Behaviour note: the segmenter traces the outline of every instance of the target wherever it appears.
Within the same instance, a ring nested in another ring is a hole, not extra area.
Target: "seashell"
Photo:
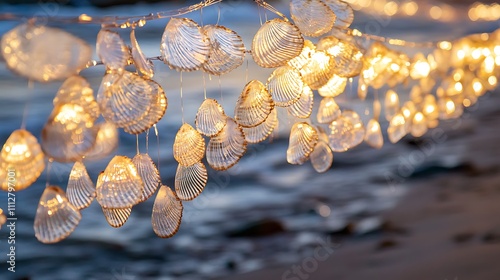
[[[89,160],[98,160],[103,158],[109,155],[117,148],[119,140],[119,136],[118,131],[115,125],[111,123],[107,122],[95,124],[95,129],[97,130],[97,134],[95,144],[85,155],[85,158]]]
[[[388,132],[388,136],[391,143],[396,143],[401,139],[407,134],[405,117],[400,113],[398,113],[391,119],[387,132]]]
[[[365,133],[365,129],[363,124],[357,113],[353,111],[345,110],[341,116],[330,124],[330,128],[329,143],[331,148],[333,152],[344,152],[358,145],[363,141]]]
[[[36,213],[34,224],[35,237],[42,243],[56,243],[66,238],[72,233],[79,223],[81,219],[81,215],[78,209],[69,202],[63,190],[56,186],[48,186],[45,189],[40,199]]]
[[[131,54],[135,65],[137,69],[143,75],[151,79],[154,75],[154,65],[152,61],[147,59],[140,47],[135,35],[135,29],[132,29],[131,34],[130,32],[131,50]]]
[[[316,46],[309,40],[304,40],[304,45],[299,55],[293,58],[287,62],[287,65],[291,66],[298,70],[302,69],[307,63],[310,59],[314,53],[316,49]]]
[[[89,84],[83,77],[74,75],[68,78],[64,82],[59,89],[53,101],[54,106],[61,105],[66,103],[70,103],[77,104],[83,107],[84,111],[90,115],[94,120],[98,118],[100,114],[99,107],[97,103],[94,98],[93,91]]]
[[[300,71],[304,82],[310,87],[314,90],[318,89],[327,84],[329,80],[333,77],[335,69],[334,68],[335,63],[333,57],[322,51],[316,51],[308,62]]]
[[[365,100],[368,93],[368,85],[366,84],[364,79],[361,75],[358,81],[358,91],[357,91],[359,99],[361,100]]]
[[[275,105],[282,107],[287,107],[291,105],[296,102],[299,98],[302,92],[304,86],[302,81],[300,72],[291,66],[286,65],[275,69],[269,78],[267,82],[266,86],[273,99]]]
[[[323,97],[336,97],[343,93],[346,87],[347,83],[347,78],[338,76],[339,75],[334,74],[326,84],[318,89],[318,93]]]
[[[47,156],[59,162],[69,162],[81,160],[85,156],[87,152],[91,150],[96,141],[97,131],[93,126],[94,119],[79,105],[75,104],[63,104],[55,107],[50,116],[42,131],[42,149]]]
[[[235,119],[238,123],[240,125],[244,127],[254,127],[264,122],[270,113],[274,106],[273,100],[266,88],[259,80],[252,80],[245,86],[236,103],[234,111]]]
[[[200,69],[202,65],[208,61],[210,50],[210,42],[207,36],[203,34],[199,25],[191,19],[183,18],[174,18],[172,17],[166,26],[162,37],[160,49],[164,62],[172,69],[179,71],[194,71]]]
[[[291,130],[288,149],[287,150],[287,159],[288,163],[301,165],[308,160],[310,155],[313,151],[318,141],[318,134],[316,129],[307,123],[303,122],[298,122],[293,125]]]
[[[212,137],[216,135],[223,129],[226,124],[226,120],[227,118],[221,105],[214,99],[205,99],[199,108],[196,115],[195,122],[196,129],[202,134],[209,137]]]
[[[204,156],[205,152],[205,142],[203,138],[199,132],[190,125],[185,122],[181,127],[176,135],[175,140],[173,146],[173,154],[176,161],[185,166],[190,166],[196,163],[201,161]]]
[[[123,226],[128,219],[131,213],[132,209],[131,207],[127,208],[106,208],[102,207],[102,210],[108,224],[116,228]]]
[[[23,129],[19,129],[11,133],[11,134],[4,144],[0,153],[0,175],[0,185],[2,190],[7,191],[13,190],[11,181],[10,188],[8,177],[13,177],[15,180],[15,191],[19,191],[27,188],[38,179],[45,167],[44,155],[36,138],[29,132]]]
[[[154,231],[159,237],[163,238],[167,238],[171,237],[176,234],[179,229],[181,223],[182,217],[183,207],[182,202],[178,199],[173,191],[167,186],[164,185],[160,187],[153,206],[152,217],[152,226]]]
[[[96,52],[99,57],[108,69],[115,70],[122,71],[128,63],[128,60],[130,55],[129,50],[123,40],[118,33],[105,29],[101,29],[97,35],[96,46]]]
[[[328,36],[321,39],[317,44],[317,51],[324,51],[328,54],[334,58],[334,65],[335,73],[340,76],[349,78],[357,76],[360,74],[363,66],[363,54],[357,45],[349,41],[343,40],[332,36]]]
[[[383,145],[384,141],[379,122],[375,119],[371,119],[367,124],[365,137],[364,139],[367,144],[376,149],[381,149]]]
[[[209,59],[202,65],[202,69],[206,72],[213,75],[220,75],[225,74],[237,68],[242,65],[246,54],[245,51],[245,47],[242,38],[234,31],[222,26],[214,25],[206,25],[201,28],[203,34],[209,38],[211,49]]]
[[[373,102],[373,119],[378,120],[380,116],[381,108],[381,104],[377,97]]]
[[[428,131],[427,120],[425,116],[422,112],[417,112],[414,116],[413,118],[410,132],[413,137],[421,137]]]
[[[384,105],[385,109],[385,116],[387,120],[387,121],[391,121],[392,118],[398,113],[400,109],[399,106],[399,98],[398,94],[394,91],[393,90],[389,90],[386,92]]]
[[[144,185],[135,165],[130,158],[123,156],[115,156],[109,163],[104,172],[99,175],[96,186],[96,199],[103,208],[130,208],[141,201],[143,193]]]
[[[148,154],[137,154],[132,160],[132,161],[136,167],[137,171],[143,182],[144,186],[141,197],[140,202],[146,201],[150,197],[153,195],[161,184],[161,180],[159,172],[156,166],[151,158]]]
[[[14,72],[26,78],[40,82],[49,82],[66,78],[76,74],[81,70],[85,68],[92,55],[92,49],[85,41],[72,35],[62,30],[45,26],[36,26],[29,23],[18,25],[18,26],[4,34],[1,39],[1,53],[5,61],[8,68]]]
[[[322,0],[333,12],[336,16],[336,19],[334,25],[345,29],[349,27],[352,23],[354,19],[354,13],[352,7],[347,3],[341,0]]]
[[[233,119],[228,117],[226,125],[218,135],[210,139],[206,152],[207,163],[214,169],[220,171],[227,170],[236,164],[245,153],[247,148],[247,143],[241,127]]]
[[[331,30],[336,20],[336,16],[332,10],[320,0],[290,0],[290,14],[295,23],[303,34],[307,36],[316,37],[323,35]]]
[[[352,143],[351,149],[352,148],[362,143],[364,138],[365,132],[365,128],[363,123],[360,117],[355,111],[350,110],[346,110],[342,112],[342,117],[346,119],[351,122],[354,128],[352,132],[353,136]]]
[[[341,115],[341,111],[339,107],[333,98],[329,97],[326,97],[321,100],[318,111],[317,116],[317,121],[320,123],[327,124],[325,123],[330,123],[336,119]]]
[[[301,94],[298,100],[293,104],[287,108],[289,114],[298,118],[306,119],[309,118],[312,112],[314,101],[314,95],[311,89],[308,85],[304,84],[303,87]]]
[[[277,127],[278,123],[278,117],[277,110],[275,107],[271,112],[267,119],[261,124],[257,126],[250,128],[242,128],[244,133],[245,139],[248,143],[258,143],[264,141],[273,131]]]
[[[333,162],[333,154],[330,147],[329,148],[328,142],[320,141],[318,141],[313,151],[310,155],[310,160],[313,167],[318,173],[323,173],[327,171],[331,166]]]
[[[317,131],[318,135],[318,141],[324,141],[326,143],[330,142],[329,141],[328,135],[323,127],[319,125],[315,125],[314,127]]]
[[[192,200],[200,195],[207,183],[208,177],[207,170],[205,166],[202,162],[200,162],[193,165],[189,166],[178,165],[175,177],[175,189],[178,196],[180,200],[187,201]]]
[[[252,44],[252,54],[253,58],[258,65],[265,68],[275,68],[283,65],[300,54],[304,46],[304,40],[301,33],[297,27],[284,19],[276,18],[263,24],[254,36]]]
[[[69,202],[73,205],[78,209],[83,209],[89,206],[96,195],[95,191],[95,187],[92,181],[87,172],[85,165],[81,162],[77,161],[73,166],[69,178],[66,191]]]

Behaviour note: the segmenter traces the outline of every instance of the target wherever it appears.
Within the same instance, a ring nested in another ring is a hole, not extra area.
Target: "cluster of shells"
[[[496,87],[500,69],[500,30],[490,34],[472,35],[454,42],[441,42],[436,50],[427,56],[420,53],[411,58],[376,41],[365,49],[348,31],[354,17],[351,7],[341,0],[291,0],[290,5],[291,21],[284,17],[272,19],[263,24],[253,38],[251,50],[246,50],[241,38],[235,31],[219,25],[200,26],[188,18],[171,18],[165,28],[160,44],[161,58],[171,69],[183,72],[201,70],[212,75],[223,75],[241,66],[247,53],[251,53],[256,64],[264,68],[275,68],[266,82],[252,80],[245,85],[235,105],[234,116],[228,116],[217,100],[205,98],[196,113],[194,126],[184,122],[176,134],[173,146],[173,155],[178,164],[173,189],[162,184],[159,170],[149,155],[138,153],[132,158],[116,154],[94,183],[87,172],[84,161],[101,159],[111,154],[118,145],[118,128],[136,135],[147,131],[162,119],[166,112],[168,104],[166,93],[154,79],[154,63],[143,54],[132,28],[130,34],[130,47],[114,30],[102,29],[97,36],[96,51],[106,71],[96,96],[87,81],[77,73],[89,66],[92,50],[84,41],[62,30],[28,23],[16,27],[1,38],[1,50],[9,69],[33,81],[44,82],[65,79],[53,101],[54,107],[42,131],[41,143],[26,129],[13,131],[3,146],[0,156],[0,187],[8,191],[7,171],[15,169],[16,191],[25,189],[35,182],[45,168],[45,158],[65,163],[74,162],[65,191],[56,186],[47,186],[40,200],[34,224],[35,236],[43,243],[54,243],[66,238],[76,227],[82,217],[80,211],[90,205],[95,197],[101,207],[108,224],[118,228],[126,222],[134,206],[156,195],[152,211],[152,228],[159,237],[171,237],[178,231],[182,219],[183,201],[191,201],[201,194],[208,180],[207,163],[212,169],[220,171],[230,169],[244,156],[248,145],[265,141],[278,126],[278,110],[284,110],[297,120],[291,127],[286,159],[291,164],[301,165],[309,160],[316,172],[324,172],[331,168],[334,152],[346,152],[364,141],[375,148],[381,148],[384,140],[379,120],[382,107],[389,125],[387,132],[390,141],[395,143],[408,134],[419,137],[438,124],[438,120],[459,117],[465,107],[473,105],[479,96]],[[377,90],[386,89],[384,107],[376,97],[373,104],[373,118],[365,125],[357,111],[339,107],[335,99],[345,91],[348,80],[358,77],[358,96],[365,99],[371,87]],[[400,107],[398,87],[414,83],[409,100]],[[316,117],[312,117],[315,92],[319,95]],[[136,72],[125,70],[128,65],[134,65]]]

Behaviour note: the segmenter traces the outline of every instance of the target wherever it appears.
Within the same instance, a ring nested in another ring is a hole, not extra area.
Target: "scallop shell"
[[[317,44],[317,51],[325,51],[334,58],[334,65],[335,73],[340,76],[348,78],[358,76],[361,72],[363,65],[363,54],[357,45],[349,41],[343,40],[332,36],[328,36],[321,39]]]
[[[14,171],[15,185],[15,191],[19,191],[28,187],[38,179],[45,167],[44,155],[40,146],[36,138],[29,132],[23,129],[19,129],[11,133],[11,134],[5,143],[0,153],[0,166],[2,174],[0,177],[0,185],[2,190],[9,191],[9,183],[7,173],[13,174],[11,171]]]
[[[404,117],[401,113],[397,113],[391,120],[387,131],[388,132],[388,136],[391,143],[396,143],[401,139],[407,134],[406,126],[406,122]]]
[[[97,54],[102,61],[109,69],[122,71],[128,63],[128,60],[130,55],[129,50],[123,40],[118,33],[105,29],[101,29],[97,35],[96,46],[96,50]]]
[[[90,115],[94,120],[98,118],[100,114],[99,107],[98,103],[94,99],[93,91],[89,84],[83,77],[74,75],[68,78],[64,82],[59,89],[53,101],[54,106],[55,106],[67,103],[72,103],[77,104],[83,107],[84,111]]]
[[[323,173],[327,171],[331,166],[333,162],[333,154],[330,147],[329,148],[328,142],[320,141],[318,141],[313,151],[310,155],[310,160],[313,167],[318,173]]]
[[[311,153],[313,152],[314,148],[318,141],[318,134],[316,129],[307,123],[303,122],[298,122],[293,125],[291,130],[288,149],[287,150],[287,159],[288,163],[301,165],[308,160]]]
[[[357,113],[353,111],[345,110],[339,118],[332,122],[329,127],[331,131],[329,137],[329,141],[330,147],[333,152],[344,152],[358,145],[363,141],[365,133],[365,129],[363,124]]]
[[[150,197],[153,195],[161,184],[161,180],[159,172],[156,166],[151,158],[148,154],[137,154],[132,160],[136,167],[137,171],[143,182],[144,186],[140,202],[146,201]]]
[[[302,69],[307,63],[310,59],[314,53],[316,49],[316,46],[309,40],[304,40],[304,45],[299,55],[291,59],[287,64],[293,67],[298,70]]]
[[[361,75],[358,81],[358,88],[357,93],[360,100],[365,100],[368,93],[368,85],[366,84],[364,79]]]
[[[163,238],[167,238],[171,237],[176,234],[179,229],[181,223],[182,217],[183,207],[182,202],[178,199],[173,191],[167,186],[164,185],[160,187],[153,206],[152,217],[152,226],[154,231],[159,237]]]
[[[343,93],[346,87],[347,83],[347,78],[338,76],[339,75],[334,74],[326,84],[318,89],[318,93],[323,97],[336,97]]]
[[[347,3],[341,0],[322,0],[334,13],[336,15],[336,19],[334,25],[343,28],[348,28],[352,23],[354,19],[354,13],[352,7]]]
[[[210,42],[207,36],[203,34],[199,25],[191,19],[183,18],[171,18],[165,28],[161,41],[160,49],[165,63],[169,65],[170,68],[179,71],[194,71],[200,69],[202,65],[208,61],[210,50]]]
[[[289,107],[286,109],[288,109],[288,113],[295,117],[305,119],[309,118],[312,112],[314,101],[314,95],[312,91],[308,85],[304,84],[301,94],[297,102],[296,102]]]
[[[103,213],[109,225],[116,228],[123,226],[126,222],[131,214],[132,209],[131,207],[129,208],[102,208]]]
[[[206,166],[201,162],[186,167],[180,164],[178,165],[175,177],[175,189],[178,196],[180,200],[187,201],[192,200],[200,195],[207,183],[208,177]]]
[[[329,97],[326,97],[321,100],[318,111],[317,115],[317,119],[318,123],[327,124],[325,123],[330,123],[336,119],[341,115],[341,111],[339,107],[333,98]]]
[[[81,215],[78,209],[69,202],[63,190],[56,186],[48,186],[45,189],[40,199],[36,213],[34,224],[34,230],[36,238],[43,243],[56,243],[66,238],[72,233],[79,223],[81,219]]]
[[[209,38],[211,47],[210,56],[207,62],[203,64],[203,70],[208,73],[214,75],[220,75],[225,74],[237,68],[242,65],[245,57],[245,47],[241,37],[234,31],[222,26],[214,25],[206,25],[202,27],[202,32]]]
[[[143,52],[142,51],[138,42],[135,35],[135,31],[133,28],[130,34],[131,48],[131,54],[135,65],[137,69],[143,75],[151,79],[154,75],[154,65],[152,61],[147,59]]]
[[[412,121],[411,130],[411,135],[416,138],[421,137],[428,131],[427,121],[426,117],[420,112],[417,112],[414,116]]]
[[[241,127],[233,119],[228,117],[226,125],[218,135],[210,139],[207,147],[206,156],[209,165],[214,169],[220,171],[229,169],[237,163],[245,153],[247,148],[247,143]]]
[[[96,196],[94,184],[88,174],[85,165],[81,162],[75,162],[70,173],[66,191],[68,199],[70,203],[80,210],[88,207]]]
[[[318,141],[322,141],[326,143],[329,143],[329,138],[325,130],[322,126],[318,125],[316,125],[314,126],[317,131],[318,135]]]
[[[336,16],[332,10],[320,0],[290,0],[290,14],[295,23],[304,35],[314,37],[318,37],[330,31],[335,23]]]
[[[114,124],[108,122],[104,122],[95,125],[95,129],[97,129],[97,133],[95,145],[85,154],[85,159],[92,160],[98,160],[110,155],[118,146],[119,138],[118,130]]]
[[[275,69],[269,78],[267,82],[266,86],[273,99],[275,105],[282,107],[287,107],[291,105],[296,102],[299,98],[302,92],[304,85],[301,76],[300,72],[291,66],[286,65]]]
[[[327,84],[328,82],[333,76],[335,72],[335,63],[333,58],[325,52],[321,51],[316,51],[308,62],[300,71],[304,82],[308,85],[314,90],[318,89]]]
[[[367,144],[376,149],[381,149],[384,143],[383,136],[381,130],[381,128],[379,122],[375,119],[371,119],[367,124],[365,137],[364,139]]]
[[[141,201],[144,187],[144,185],[135,165],[130,158],[123,156],[115,156],[109,163],[104,172],[99,175],[96,186],[96,199],[103,208],[129,208]]]
[[[354,128],[352,132],[353,136],[351,145],[351,149],[352,148],[362,143],[364,139],[365,131],[365,127],[360,117],[355,111],[350,110],[346,110],[342,112],[342,117],[346,119],[352,123],[353,127]]]
[[[252,55],[257,65],[266,68],[273,68],[281,66],[300,54],[304,45],[304,40],[300,31],[296,26],[289,22],[279,18],[276,18],[263,24],[254,36],[252,44]]]
[[[386,92],[384,105],[385,109],[385,116],[387,120],[387,121],[391,121],[392,118],[398,113],[400,109],[399,98],[398,94],[394,91],[393,90],[389,90]]]
[[[69,77],[78,73],[80,70],[85,68],[92,55],[92,49],[85,41],[70,34],[62,30],[45,26],[38,26],[28,23],[20,25],[9,31],[2,36],[0,50],[8,68],[18,74],[29,79],[41,82],[49,82]]]
[[[242,127],[253,127],[258,125],[265,121],[273,108],[274,104],[271,96],[264,85],[259,80],[252,80],[246,85],[238,99],[234,111],[235,119]]]
[[[201,161],[204,156],[205,150],[205,142],[203,138],[199,132],[190,125],[185,122],[181,127],[176,135],[175,140],[173,146],[173,154],[176,161],[185,166],[190,166],[196,163]]]
[[[42,131],[42,149],[47,156],[59,162],[71,162],[80,160],[85,156],[87,152],[91,150],[96,141],[97,133],[97,129],[93,127],[94,120],[80,105],[74,104],[63,104],[55,107],[50,116]]]
[[[275,107],[271,112],[266,121],[259,125],[255,127],[249,128],[242,128],[245,136],[246,141],[249,143],[258,143],[264,141],[273,131],[277,127],[278,123],[278,117],[277,110]]]
[[[226,124],[226,120],[227,118],[221,105],[214,99],[205,99],[199,108],[196,115],[195,122],[196,129],[202,134],[209,137],[212,137],[216,135],[223,129]]]

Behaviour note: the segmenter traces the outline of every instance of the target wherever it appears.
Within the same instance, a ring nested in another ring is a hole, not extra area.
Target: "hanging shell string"
[[[46,186],[47,188],[50,184],[50,174],[53,162],[53,160],[54,159],[50,158],[49,157],[46,171]]]
[[[380,110],[380,104],[378,104],[379,100],[379,89],[375,89],[374,95],[373,108],[373,119],[377,120],[377,121],[379,120]]]
[[[34,95],[32,94],[31,94],[34,90],[34,83],[32,80],[28,80],[28,89],[29,89],[26,99],[23,111],[21,126],[21,129],[25,129],[26,127],[26,122],[30,104],[31,102],[30,96]]]
[[[160,145],[159,134],[156,123],[155,125],[154,123],[154,129],[157,141],[157,167],[159,173],[160,171]]]
[[[181,105],[181,109],[182,121],[183,125],[185,123],[184,118],[184,110],[183,93],[183,72],[180,72],[180,91]]]
[[[223,96],[221,82],[221,76],[218,76],[218,80],[219,88],[220,93],[221,103],[223,102]]]
[[[206,83],[205,72],[202,72],[203,80],[204,95],[204,99],[207,99],[207,92]]]
[[[140,154],[139,145],[139,136],[140,135],[136,134],[136,150],[137,154]]]
[[[218,5],[218,13],[216,25],[217,27],[219,24],[221,12],[220,5]]]
[[[146,153],[149,154],[149,128],[146,132]]]
[[[245,77],[245,84],[249,83],[248,82],[249,66],[249,60],[247,56],[246,58],[246,62]]]

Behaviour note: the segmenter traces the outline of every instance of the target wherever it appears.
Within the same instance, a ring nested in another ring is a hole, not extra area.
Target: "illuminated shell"
[[[398,113],[400,108],[398,107],[400,106],[399,102],[399,98],[398,94],[394,91],[393,90],[389,90],[386,92],[384,105],[385,109],[385,116],[387,120],[387,121],[391,121],[392,118]]]
[[[92,55],[92,49],[86,42],[62,30],[43,26],[36,26],[29,23],[25,23],[18,26],[3,35],[1,41],[1,48],[2,55],[9,69],[18,74],[29,79],[41,82],[48,82],[66,78],[76,74],[81,70],[85,68]]]
[[[329,148],[328,142],[320,141],[318,141],[313,151],[310,155],[310,160],[313,167],[318,173],[323,173],[327,171],[331,166],[333,162],[333,154],[330,147]]]
[[[144,187],[140,201],[141,202],[145,201],[154,194],[158,188],[161,184],[161,180],[159,172],[156,166],[151,158],[148,154],[137,154],[132,160],[136,167],[137,171],[143,182]]]
[[[314,53],[316,48],[316,46],[309,40],[304,40],[304,45],[302,49],[300,54],[289,61],[288,62],[287,64],[293,67],[298,70],[302,69],[304,66],[310,59]]]
[[[94,128],[98,130],[97,134],[95,144],[85,155],[85,159],[90,160],[98,160],[110,155],[113,151],[117,148],[119,140],[119,135],[116,126],[111,123],[107,122],[103,122],[95,125]]]
[[[182,217],[183,207],[182,202],[178,199],[173,191],[167,186],[164,185],[160,187],[153,206],[152,217],[152,226],[155,234],[162,238],[167,238],[171,237],[176,234],[179,229],[181,223]]]
[[[233,119],[228,117],[226,126],[222,130],[217,136],[211,138],[207,146],[206,156],[208,164],[214,169],[220,171],[226,170],[232,167],[239,161],[246,151],[247,145],[244,134],[241,127]]]
[[[144,186],[143,182],[134,164],[131,159],[125,156],[115,156],[109,163],[104,172],[99,175],[96,186],[96,199],[103,208],[129,208],[140,202],[142,197]]]
[[[317,115],[317,119],[318,123],[324,123],[322,124],[330,123],[336,119],[341,115],[341,111],[339,107],[333,98],[329,97],[326,97],[321,100],[318,111]]]
[[[129,55],[129,50],[123,40],[118,33],[105,29],[101,29],[97,35],[96,46],[96,51],[99,57],[102,61],[109,69],[122,71],[128,63]]]
[[[72,233],[79,223],[81,219],[81,215],[78,209],[69,202],[63,190],[56,186],[48,186],[45,189],[40,199],[36,213],[34,224],[34,230],[36,238],[43,243],[56,243],[66,238]]]
[[[363,141],[365,133],[365,129],[363,124],[358,114],[353,111],[344,111],[341,116],[336,120],[331,123],[329,127],[330,128],[329,143],[331,148],[333,152],[344,152],[358,145]]]
[[[274,104],[271,96],[264,85],[259,80],[252,80],[245,86],[236,103],[234,111],[235,119],[238,123],[240,125],[244,127],[252,127],[261,124],[267,118],[274,106]]]
[[[304,35],[314,37],[318,37],[326,33],[331,30],[337,17],[332,10],[320,0],[290,0],[290,14],[295,23]]]
[[[313,151],[318,141],[318,134],[316,129],[310,125],[304,122],[298,122],[293,125],[291,131],[289,141],[289,145],[287,151],[287,159],[288,163],[301,165],[308,160],[310,155]]]
[[[204,156],[205,150],[205,142],[203,138],[199,132],[190,125],[185,122],[181,127],[176,135],[175,140],[173,146],[173,154],[176,161],[185,166],[190,166],[196,163],[201,161]]]
[[[109,225],[116,228],[123,226],[128,219],[131,213],[132,209],[131,207],[129,208],[119,208],[115,209],[111,208],[102,208],[103,213]]]
[[[317,45],[317,51],[325,51],[334,58],[335,64],[334,68],[337,75],[348,78],[358,76],[363,68],[363,54],[359,48],[354,43],[331,36],[322,38]]]
[[[417,112],[414,116],[412,122],[411,129],[410,131],[413,137],[421,137],[428,131],[427,120],[425,116],[420,112]]]
[[[152,61],[147,59],[140,47],[136,38],[134,29],[133,28],[130,34],[131,48],[131,54],[135,65],[137,69],[143,75],[151,79],[154,75],[154,65]]]
[[[189,166],[178,165],[175,177],[175,189],[178,196],[180,200],[187,201],[192,200],[201,194],[207,182],[208,178],[207,170],[205,166],[202,162],[200,162],[193,165]]]
[[[249,143],[258,143],[264,141],[273,131],[278,124],[278,119],[277,110],[275,107],[271,112],[267,119],[261,124],[257,126],[250,128],[242,128],[245,136],[246,141]]]
[[[208,61],[210,50],[210,42],[206,35],[203,34],[199,25],[195,22],[186,18],[171,18],[166,26],[162,37],[160,50],[164,61],[172,69],[179,71],[194,71],[200,69],[202,65]]]
[[[93,91],[89,84],[83,77],[79,76],[72,76],[66,79],[59,89],[53,101],[54,106],[61,105],[67,103],[72,103],[77,104],[83,107],[84,111],[90,115],[94,120],[98,118],[100,114],[99,107],[97,103],[94,98]]]
[[[304,84],[301,94],[297,102],[296,102],[287,108],[289,114],[298,118],[306,119],[309,118],[312,112],[314,101],[314,95],[312,91],[309,86]]]
[[[318,93],[323,97],[336,97],[343,93],[346,87],[347,83],[347,78],[338,76],[339,75],[334,74],[326,84],[318,89]]]
[[[269,93],[270,93],[276,106],[287,107],[291,105],[296,102],[299,98],[302,92],[303,88],[303,83],[300,72],[291,66],[286,65],[276,69],[271,75],[268,80],[266,85]]]
[[[313,90],[318,89],[327,84],[328,82],[333,76],[335,72],[335,62],[333,57],[322,51],[316,51],[312,56],[310,60],[304,66],[300,71],[304,82]]]
[[[358,81],[358,91],[357,91],[359,99],[361,100],[365,100],[368,93],[368,85],[366,84],[364,79],[361,75]]]
[[[346,110],[342,112],[342,117],[350,121],[354,128],[352,132],[353,135],[352,144],[351,148],[356,146],[362,143],[364,138],[365,132],[365,127],[360,117],[355,111],[350,110]]]
[[[59,105],[55,107],[50,116],[42,131],[42,149],[47,156],[59,162],[70,162],[80,160],[85,156],[87,152],[91,150],[96,141],[97,133],[97,129],[93,127],[94,120],[80,105],[67,103],[67,104]]]
[[[70,174],[66,191],[68,199],[78,210],[83,209],[88,207],[91,203],[95,197],[95,188],[94,184],[88,174],[85,165],[81,162],[75,162],[70,173]]]
[[[195,121],[196,129],[202,134],[206,136],[211,137],[217,135],[223,128],[226,124],[226,120],[227,118],[221,105],[214,99],[205,99],[199,108],[196,115]]]
[[[348,28],[352,23],[354,19],[354,13],[352,7],[347,3],[342,0],[322,0],[334,13],[336,16],[335,24],[333,25],[344,28]]]
[[[263,24],[254,36],[252,44],[252,55],[257,65],[267,68],[273,68],[281,66],[300,54],[304,45],[304,40],[298,28],[291,23],[282,19],[276,18]]]
[[[371,119],[367,124],[365,137],[364,139],[367,144],[376,149],[381,149],[383,145],[384,142],[382,133],[381,128],[379,122],[375,119]]]
[[[0,166],[1,170],[0,185],[2,190],[7,191],[13,188],[9,188],[9,184],[8,177],[15,179],[15,191],[19,191],[28,187],[38,179],[45,167],[44,155],[36,138],[29,132],[23,129],[20,129],[13,132],[12,133],[4,144],[0,154]]]
[[[209,38],[211,49],[208,61],[203,64],[203,70],[208,73],[214,75],[221,75],[229,72],[241,66],[244,60],[245,54],[245,47],[241,38],[237,33],[223,26],[211,25],[206,25],[202,27],[202,32]]]
[[[396,143],[401,139],[407,134],[406,126],[406,122],[404,117],[401,113],[397,113],[391,120],[387,131],[388,132],[388,136],[391,143]]]

